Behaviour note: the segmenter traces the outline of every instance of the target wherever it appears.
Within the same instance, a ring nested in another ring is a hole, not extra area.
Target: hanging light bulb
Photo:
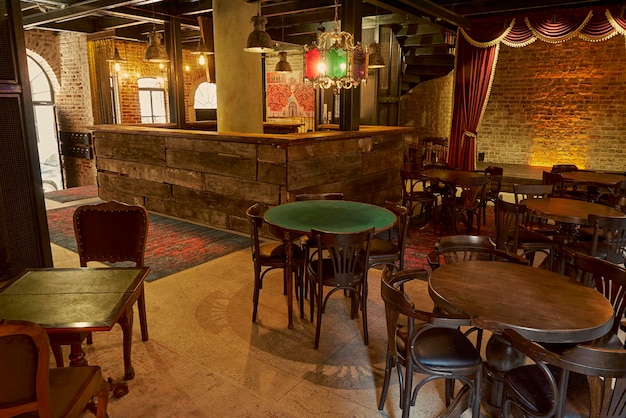
[[[272,52],[274,49],[273,43],[270,36],[264,29],[268,19],[261,15],[261,1],[259,0],[258,3],[258,14],[252,17],[251,21],[253,22],[254,30],[249,35],[247,39],[246,46],[244,49],[246,52],[263,53]]]
[[[115,43],[115,39],[113,39],[113,48],[114,52],[112,57],[107,58],[107,62],[113,63],[113,68],[115,72],[120,72],[121,70],[121,62],[126,62],[126,60],[122,58],[117,47]]]

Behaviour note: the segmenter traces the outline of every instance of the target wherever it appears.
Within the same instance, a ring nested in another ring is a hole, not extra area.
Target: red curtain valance
[[[459,30],[460,34],[457,39],[456,73],[453,116],[449,147],[449,165],[454,168],[469,170],[475,169],[475,140],[480,120],[487,105],[491,86],[494,77],[500,43],[512,47],[523,47],[531,44],[538,39],[550,43],[564,42],[575,37],[592,42],[607,40],[618,34],[626,36],[626,19],[620,9],[594,8],[580,9],[562,10],[558,12],[540,13],[524,16],[492,18],[472,21],[472,31]]]

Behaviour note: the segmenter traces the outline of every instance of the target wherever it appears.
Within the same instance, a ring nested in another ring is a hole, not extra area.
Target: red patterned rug
[[[427,268],[428,266],[426,259],[427,254],[434,249],[435,244],[441,235],[439,230],[435,233],[432,224],[430,224],[424,228],[424,217],[418,218],[417,216],[411,219],[405,249],[405,269]],[[495,228],[494,207],[488,204],[486,212],[487,217],[485,226],[481,224],[481,235],[486,235],[495,240],[496,235]]]
[[[155,214],[149,213],[150,221],[145,258],[145,265],[152,268],[146,281],[152,281],[192,267],[250,246],[250,237],[239,235]],[[48,223],[51,242],[64,248],[76,252],[77,248],[74,234],[72,216],[77,206],[71,206],[47,211]]]
[[[52,191],[45,194],[45,198],[61,203],[69,202],[91,198],[98,197],[98,190],[97,185],[90,185],[88,186],[84,186]]]

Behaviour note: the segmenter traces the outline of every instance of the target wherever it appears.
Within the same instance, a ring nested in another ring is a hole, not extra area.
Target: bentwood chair
[[[622,217],[606,217],[589,214],[588,219],[588,223],[593,229],[592,237],[591,241],[577,241],[564,244],[564,248],[570,251],[584,254],[618,264],[624,264],[625,259],[626,241],[626,218]]]
[[[405,243],[406,241],[409,222],[409,212],[407,208],[394,202],[387,201],[384,206],[396,215],[397,220],[395,228],[377,235],[371,239],[368,268],[383,266],[389,268],[403,270],[404,266]],[[381,234],[389,234],[389,239],[381,238]],[[395,241],[392,236],[395,231]]]
[[[476,260],[488,260],[509,261],[521,264],[529,264],[528,260],[509,251],[497,249],[495,242],[489,236],[463,235],[450,235],[440,237],[435,245],[435,248],[427,256],[428,263],[432,270],[437,269],[443,264]]]
[[[147,211],[143,207],[136,205],[130,205],[115,201],[109,201],[99,204],[78,206],[73,215],[73,222],[78,254],[81,267],[86,267],[91,262],[102,262],[125,266],[133,264],[138,267],[143,267],[145,251],[149,226],[149,219]],[[142,341],[147,341],[149,337],[146,311],[145,294],[142,283],[142,288],[138,301],[139,317]],[[59,346],[53,344],[52,348],[58,366],[63,366],[63,361]],[[91,333],[86,333],[87,343],[92,344]]]
[[[521,224],[526,211],[526,206],[505,201],[501,197],[496,203],[496,212],[495,216],[496,230],[496,244],[498,248],[517,253],[518,249],[522,251],[522,255],[528,259],[531,266],[533,265],[536,253],[539,252],[545,254],[548,260],[548,268],[551,269],[554,255],[555,245],[554,241],[549,237],[539,232],[528,229],[521,228]]]
[[[569,252],[566,256],[568,262],[565,266],[565,274],[579,282],[595,289],[611,302],[614,310],[614,323],[611,331],[612,339],[618,346],[622,345],[621,341],[616,340],[626,309],[626,268],[613,263],[580,253]]]
[[[515,203],[518,204],[525,199],[534,199],[551,197],[553,192],[554,186],[549,184],[513,184],[514,191]],[[522,228],[541,233],[545,235],[552,236],[555,234],[555,225],[542,218],[526,213],[523,218],[522,224]]]
[[[502,416],[509,417],[510,412],[520,412],[526,417],[588,417],[597,418],[622,417],[626,416],[626,350],[587,345],[578,345],[559,354],[546,349],[539,345],[528,340],[512,329],[504,329],[503,337],[517,350],[529,357],[532,362],[506,372],[504,376],[504,394]]]
[[[310,287],[311,318],[313,318],[313,307],[316,306],[316,332],[314,346],[316,350],[319,346],[322,317],[330,296],[341,289],[350,295],[351,303],[351,320],[358,316],[359,309],[362,313],[364,344],[368,345],[367,307],[368,285],[368,263],[371,238],[374,232],[374,227],[368,230],[352,233],[333,233],[316,230],[312,230],[312,234],[318,246],[317,250],[312,254],[312,259],[308,262],[306,272]],[[326,294],[324,288],[330,289]]]
[[[248,208],[246,212],[250,225],[250,234],[251,240],[252,258],[254,266],[254,281],[252,322],[256,322],[257,316],[260,291],[263,285],[263,279],[268,272],[277,269],[283,269],[283,293],[286,294],[287,280],[292,280],[292,277],[287,277],[285,268],[287,261],[287,255],[284,242],[264,244],[262,246],[259,239],[259,234],[264,222],[261,212],[261,205],[257,203]],[[300,308],[301,318],[303,315],[302,277],[304,270],[304,254],[299,245],[294,244],[290,244],[292,253],[292,271],[296,278],[295,282],[299,290]]]
[[[500,195],[500,192],[502,187],[503,171],[503,167],[492,166],[488,166],[484,171],[486,176],[489,182],[488,185],[483,202],[483,206],[482,210],[483,214],[483,225],[486,225],[486,209],[488,202],[492,202],[495,208],[495,204]]]
[[[463,316],[419,310],[404,291],[404,286],[414,280],[427,281],[429,273],[425,270],[413,270],[394,272],[386,270],[382,272],[381,295],[384,302],[388,338],[384,382],[378,406],[378,410],[383,410],[388,392],[392,371],[396,368],[400,385],[400,406],[402,410],[402,417],[409,417],[410,407],[415,405],[419,390],[427,383],[436,379],[446,379],[445,391],[446,405],[450,405],[455,380],[459,380],[468,387],[471,395],[472,418],[480,417],[482,370],[482,361],[479,351],[458,328],[470,325],[470,318]],[[413,381],[414,373],[424,377],[414,386]]]
[[[427,188],[425,180],[419,171],[401,169],[401,177],[403,185],[402,192],[401,204],[408,209],[408,214],[409,218],[413,217],[415,209],[420,205],[420,215],[425,212],[425,224],[427,224],[430,218],[435,213],[438,199],[435,193]]]
[[[89,409],[99,418],[107,417],[107,408],[109,397],[109,385],[103,377],[100,366],[65,367],[49,368],[50,347],[49,339],[45,331],[40,325],[26,321],[2,319],[0,323],[0,417],[31,416],[54,418],[74,418],[82,416],[84,410]],[[92,401],[97,397],[97,405]]]
[[[472,232],[475,217],[476,221],[476,234],[480,236],[481,217],[488,179],[482,176],[480,177],[471,177],[461,178],[454,184],[448,184],[449,191],[449,195],[443,197],[443,201],[442,205],[448,213],[453,233],[457,234],[459,221],[464,224],[468,235]]]

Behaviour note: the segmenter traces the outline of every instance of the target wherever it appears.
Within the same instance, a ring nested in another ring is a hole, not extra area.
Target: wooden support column
[[[176,124],[177,128],[184,129],[186,125],[184,93],[184,86],[182,48],[180,25],[180,18],[170,17],[169,20],[164,21],[166,45],[170,61],[169,64],[169,82],[168,89],[170,118],[170,122]]]
[[[360,99],[361,89],[360,86],[349,89],[341,89],[340,94],[340,111],[339,130],[344,131],[358,131],[360,123]],[[362,0],[342,0],[341,15],[341,29],[354,35],[354,42],[361,41],[362,21]]]

